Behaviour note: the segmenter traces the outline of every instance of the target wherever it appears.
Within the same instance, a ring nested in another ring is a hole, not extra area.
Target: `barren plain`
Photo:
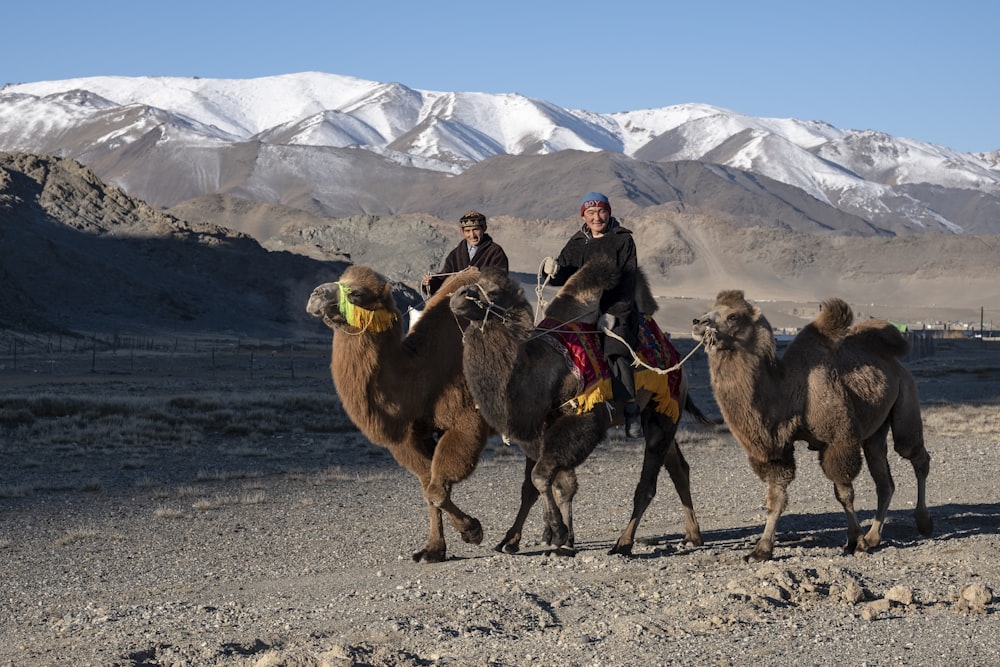
[[[802,446],[787,512],[779,524],[775,560],[760,565],[742,561],[763,526],[763,489],[732,436],[683,421],[679,441],[692,470],[695,505],[707,544],[683,546],[680,505],[666,475],[639,529],[640,541],[632,558],[606,554],[627,521],[643,450],[615,433],[581,468],[575,522],[579,553],[573,558],[550,557],[541,543],[540,507],[530,518],[521,554],[494,552],[516,509],[524,457],[493,438],[475,474],[455,489],[454,500],[484,525],[483,544],[465,544],[446,526],[450,558],[442,564],[414,564],[410,556],[426,538],[427,516],[416,480],[355,430],[341,410],[326,370],[330,351],[321,330],[313,342],[153,340],[102,350],[51,340],[15,354],[0,349],[0,611],[0,665],[236,666],[317,665],[823,665],[983,665],[1000,663],[996,593],[1000,588],[1000,425],[1000,341],[938,340],[933,354],[908,360],[920,386],[931,466],[929,500],[936,530],[932,538],[920,538],[911,519],[916,490],[910,465],[891,453],[896,489],[883,545],[867,556],[842,555],[846,521],[812,454]],[[696,353],[687,364],[697,404],[717,419],[703,354]],[[876,499],[865,470],[856,484],[860,516],[870,522]],[[684,353],[692,341],[674,338]]]

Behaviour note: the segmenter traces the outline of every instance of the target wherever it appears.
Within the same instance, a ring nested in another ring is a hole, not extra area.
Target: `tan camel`
[[[491,430],[478,413],[462,373],[462,330],[448,307],[448,298],[453,290],[476,279],[478,271],[470,270],[451,277],[425,306],[422,317],[404,339],[400,314],[388,281],[367,266],[350,266],[338,281],[317,286],[308,300],[307,312],[325,322],[334,331],[331,360],[332,379],[346,412],[357,427],[374,443],[388,448],[397,462],[418,476],[430,516],[429,535],[425,547],[413,554],[414,561],[441,562],[447,555],[441,515],[444,511],[465,542],[479,545],[483,536],[481,523],[458,508],[451,499],[452,486],[472,474]]]
[[[564,350],[535,325],[533,312],[520,287],[504,273],[484,270],[477,283],[457,289],[451,300],[451,309],[471,323],[466,331],[464,359],[467,382],[485,418],[498,431],[507,435],[519,445],[526,457],[520,507],[514,522],[496,549],[510,553],[518,552],[524,523],[539,494],[543,497],[545,522],[543,538],[557,554],[575,554],[571,501],[577,489],[576,469],[605,438],[612,420],[608,408],[602,404],[581,413],[576,407],[585,385]],[[685,542],[701,546],[702,538],[691,500],[689,467],[674,439],[682,407],[705,423],[710,423],[687,398],[686,382],[681,374],[664,399],[673,409],[660,410],[647,392],[639,392],[646,443],[641,476],[634,494],[632,517],[610,553],[631,554],[639,521],[655,495],[659,470],[666,466],[685,511]],[[593,261],[580,269],[562,288],[546,311],[546,322],[587,323],[587,330],[595,331],[601,293],[619,279],[614,265]],[[655,311],[655,302],[642,279],[647,314]]]
[[[925,495],[930,458],[924,444],[920,408],[915,381],[899,359],[907,351],[907,342],[895,326],[884,320],[871,320],[854,325],[851,309],[844,301],[834,298],[823,303],[820,314],[795,337],[779,360],[772,328],[759,309],[747,302],[742,291],[722,291],[710,311],[693,322],[692,336],[705,342],[713,391],[726,423],[743,448],[755,473],[767,484],[765,499],[767,516],[762,538],[745,560],[762,561],[772,558],[776,525],[787,504],[787,488],[795,476],[794,442],[803,441],[818,454],[821,469],[834,484],[835,494],[848,518],[846,553],[865,552],[879,545],[894,486],[887,457],[887,435],[891,428],[895,450],[913,465],[917,481],[916,527],[923,536],[933,533]],[[854,508],[853,481],[861,470],[862,450],[877,490],[877,509],[873,523],[864,538]]]

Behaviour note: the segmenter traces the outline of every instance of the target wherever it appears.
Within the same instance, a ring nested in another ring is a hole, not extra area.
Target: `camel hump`
[[[852,325],[854,318],[852,309],[844,300],[834,297],[824,301],[821,306],[821,311],[814,321],[814,325],[821,334],[831,338],[839,338],[845,336]]]
[[[582,292],[592,289],[609,290],[619,283],[621,275],[619,269],[611,258],[599,254],[590,259],[568,279],[561,291],[571,292],[576,291]]]
[[[858,344],[869,350],[878,350],[885,356],[903,357],[909,352],[910,346],[908,338],[892,323],[883,319],[871,319],[859,323],[852,329],[850,337],[852,344]]]

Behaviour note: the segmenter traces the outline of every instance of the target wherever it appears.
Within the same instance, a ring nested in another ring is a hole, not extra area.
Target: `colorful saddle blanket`
[[[580,381],[584,391],[574,399],[578,413],[590,411],[596,404],[613,399],[610,371],[602,350],[601,337],[593,324],[564,323],[548,318],[537,325],[537,330],[546,334],[545,338],[564,354]],[[634,373],[637,392],[645,390],[650,393],[656,410],[676,421],[680,419],[679,393],[681,378],[680,369],[664,374],[640,366]],[[643,316],[639,332],[638,356],[646,364],[653,368],[663,370],[673,367],[679,361],[680,355],[652,317]]]

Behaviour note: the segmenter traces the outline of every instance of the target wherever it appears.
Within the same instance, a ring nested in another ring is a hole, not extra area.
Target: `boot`
[[[635,402],[628,402],[625,406],[625,437],[631,439],[639,439],[643,438],[643,433],[640,412],[638,406]]]

